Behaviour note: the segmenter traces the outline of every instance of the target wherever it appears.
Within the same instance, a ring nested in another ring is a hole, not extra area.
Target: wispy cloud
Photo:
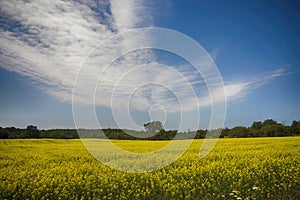
[[[236,100],[242,100],[246,98],[247,94],[256,89],[262,86],[277,77],[279,77],[287,74],[288,73],[285,68],[278,68],[278,69],[271,71],[263,73],[263,74],[250,77],[243,77],[243,80],[239,81],[229,81],[225,82],[225,90],[227,98],[229,101]]]
[[[105,68],[100,63],[105,63],[109,57],[117,55],[121,49],[147,40],[146,35],[139,35],[135,37],[123,38],[110,42],[109,45],[103,46],[91,55],[90,53],[97,45],[120,32],[136,27],[153,25],[148,5],[143,1],[134,0],[130,1],[111,0],[97,1],[86,0],[70,1],[11,0],[7,1],[0,1],[1,25],[0,67],[18,73],[27,77],[42,90],[62,101],[71,102],[74,82],[77,73],[83,63],[88,67],[80,71],[82,78],[75,95],[77,100],[82,103],[90,103],[91,94],[94,94],[94,84],[98,77],[97,73]],[[122,107],[130,105],[137,109],[149,108],[153,104],[161,104],[169,111],[176,111],[180,109],[178,98],[180,98],[181,108],[185,110],[194,110],[197,103],[201,106],[209,106],[211,102],[209,93],[204,82],[191,66],[184,65],[176,66],[161,65],[158,61],[155,54],[152,50],[141,50],[139,51],[131,52],[115,60],[102,76],[101,83],[96,91],[96,104],[111,107],[111,96],[116,106]],[[217,88],[210,93],[217,93],[225,89],[226,96],[229,101],[244,99],[250,91],[285,73],[284,67],[261,76],[240,81],[230,80],[225,82],[224,88]],[[219,49],[211,55],[217,56]]]
[[[221,48],[217,48],[215,49],[209,53],[211,57],[214,61],[216,61],[218,56],[219,55],[221,50],[219,49]]]

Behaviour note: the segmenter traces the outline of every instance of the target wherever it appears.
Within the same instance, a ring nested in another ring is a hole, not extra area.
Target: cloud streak
[[[98,77],[98,73],[106,67],[100,64],[105,62],[113,55],[117,56],[122,48],[129,48],[140,42],[147,42],[147,35],[138,35],[134,38],[123,38],[113,41],[90,54],[93,49],[97,48],[97,45],[123,31],[138,27],[153,25],[151,17],[146,10],[152,9],[145,2],[136,0],[128,1],[113,0],[109,1],[47,1],[33,0],[27,1],[11,0],[9,1],[0,1],[1,27],[0,66],[7,70],[15,72],[27,77],[42,90],[61,101],[68,102],[72,101],[73,84],[77,73],[83,63],[89,67],[80,71],[82,79],[75,95],[81,104],[89,103],[95,91],[93,86]],[[163,65],[158,60],[156,53],[152,50],[139,50],[127,54],[116,59],[104,73],[101,80],[101,85],[96,89],[95,104],[110,107],[112,96],[116,106],[125,107],[129,105],[138,110],[148,109],[152,104],[161,104],[170,112],[179,111],[178,96],[180,96],[183,110],[193,110],[197,105],[197,101],[200,106],[210,106],[211,102],[210,95],[204,82],[190,65]],[[244,99],[250,91],[285,73],[284,68],[269,72],[264,75],[242,81],[229,81],[225,82],[224,88],[217,88],[211,93],[218,93],[225,88],[226,97],[228,101]]]

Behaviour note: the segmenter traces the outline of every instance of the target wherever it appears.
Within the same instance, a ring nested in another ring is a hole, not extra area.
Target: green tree
[[[251,129],[258,130],[262,128],[263,127],[263,123],[260,121],[254,121],[251,126]]]
[[[292,124],[290,128],[291,134],[294,135],[300,135],[300,121],[297,121],[295,119],[292,123]]]
[[[8,134],[8,138],[16,138],[20,137],[20,130],[16,129],[18,128],[12,127],[9,127],[5,128]]]
[[[263,126],[263,123],[260,121],[254,121],[251,126],[249,130],[249,137],[257,137],[262,135],[262,131],[261,130]]]
[[[248,137],[249,133],[249,132],[248,128],[242,126],[238,126],[236,127],[235,127],[229,131],[229,137],[234,137],[241,138]]]
[[[32,125],[29,125],[24,132],[24,137],[27,138],[39,138],[40,136],[39,131],[37,127]]]
[[[144,125],[144,126],[147,132],[149,132],[154,133],[159,132],[164,129],[162,123],[159,121],[151,121],[153,122],[149,122],[145,124]]]
[[[271,119],[269,119],[265,120],[262,124],[263,128],[265,126],[273,125],[277,125],[278,124],[275,120]]]
[[[285,125],[279,124],[275,124],[277,125],[272,125],[264,126],[262,129],[263,136],[268,137],[274,137],[285,136],[289,134],[288,131],[288,127],[283,126]]]
[[[198,139],[205,138],[205,137],[207,133],[207,131],[205,130],[197,130],[196,134],[195,139]]]
[[[8,134],[5,128],[4,130],[1,126],[0,129],[0,139],[7,139],[8,138]]]

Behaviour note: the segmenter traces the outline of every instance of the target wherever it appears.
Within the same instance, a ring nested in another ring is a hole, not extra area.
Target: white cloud
[[[147,4],[143,1],[134,0],[130,1],[113,0],[109,1],[69,1],[31,0],[27,1],[17,0],[5,0],[0,2],[0,12],[6,20],[6,26],[1,27],[0,66],[5,69],[29,77],[32,82],[47,93],[55,97],[60,101],[71,102],[73,86],[76,74],[84,61],[88,67],[80,71],[81,78],[78,87],[76,98],[80,103],[89,103],[94,93],[94,84],[98,79],[99,73],[106,67],[101,64],[106,63],[108,59],[119,54],[121,48],[127,48],[141,42],[147,42],[146,35],[138,35],[134,37],[113,40],[105,46],[98,48],[96,52],[89,54],[97,45],[120,32],[146,25],[152,25],[151,17],[147,11]],[[204,82],[192,67],[187,65],[177,66],[163,66],[159,64],[153,51],[147,49],[129,53],[113,62],[101,79],[101,83],[96,91],[96,104],[111,107],[111,97],[113,96],[115,105],[121,107],[127,106],[128,100],[132,95],[132,101],[130,105],[137,109],[149,108],[153,104],[159,104],[165,106],[166,110],[171,112],[180,110],[177,95],[180,99],[181,106],[185,110],[193,110],[197,105],[197,100],[200,106],[209,106],[211,102],[209,93]],[[284,74],[284,69],[278,69],[263,76],[245,81],[229,81],[225,83],[225,87],[218,88],[210,92],[217,94],[224,89],[228,100],[236,100],[245,98],[248,92],[274,78]],[[215,58],[220,50],[215,50],[213,54]],[[147,65],[136,68],[134,66]],[[225,101],[221,97],[218,101]],[[146,83],[158,83],[162,84],[148,84]],[[85,60],[88,55],[89,59]]]
[[[275,78],[286,74],[286,69],[284,68],[278,68],[278,69],[271,71],[263,73],[265,74],[255,76],[253,77],[249,77],[243,78],[243,81],[231,81],[225,82],[225,90],[226,96],[229,101],[236,100],[243,100],[246,96],[248,93],[257,88],[262,86],[270,81]]]

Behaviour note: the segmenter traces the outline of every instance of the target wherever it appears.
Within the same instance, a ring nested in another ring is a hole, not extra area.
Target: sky
[[[224,115],[224,127],[250,126],[253,121],[261,121],[271,118],[287,125],[294,120],[300,120],[300,108],[298,104],[300,97],[299,87],[300,79],[300,4],[296,1],[287,0],[239,1],[192,0],[188,1],[151,1],[133,0],[129,1],[109,0],[98,1],[86,0],[63,1],[17,0],[0,0],[0,93],[0,126],[5,127],[9,126],[22,127],[32,124],[41,129],[62,128],[99,128],[94,122],[95,116],[99,127],[143,129],[143,124],[152,120],[161,120],[166,128],[184,130],[208,127],[215,109],[212,104],[227,106]],[[200,56],[193,63],[179,55],[160,49],[138,47],[168,45],[167,41],[172,39],[172,33],[183,34],[187,40],[175,40],[171,45],[185,49],[184,53]],[[137,33],[131,30],[144,27],[160,27],[170,31],[170,37],[155,45],[158,34],[152,35],[146,31]],[[188,41],[198,43],[203,49],[196,52],[192,51],[193,47]],[[200,65],[201,73],[192,64]],[[215,68],[217,73],[211,73]],[[105,65],[110,61],[110,66]]]

